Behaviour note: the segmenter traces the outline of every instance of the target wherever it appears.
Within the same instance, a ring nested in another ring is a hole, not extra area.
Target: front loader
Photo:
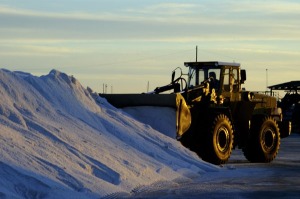
[[[240,69],[240,64],[223,62],[211,61],[213,62],[185,62],[184,64],[188,69],[188,74],[183,74],[181,68],[175,69],[172,73],[172,80],[170,84],[161,87],[157,87],[154,91],[143,94],[100,94],[100,96],[105,98],[113,105],[119,108],[151,106],[160,107],[169,107],[174,109],[176,132],[174,136],[178,140],[186,147],[195,152],[204,160],[214,164],[223,164],[227,162],[234,148],[238,148],[242,149],[245,156],[250,162],[271,162],[276,156],[278,152],[281,138],[287,137],[291,131],[291,122],[283,120],[281,109],[277,107],[276,99],[273,97],[243,90],[242,85],[246,79],[246,71]],[[170,92],[165,94],[166,90]]]

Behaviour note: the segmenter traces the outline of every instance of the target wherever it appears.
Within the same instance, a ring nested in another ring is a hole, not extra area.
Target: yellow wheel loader
[[[241,69],[239,63],[233,63],[213,61],[209,62],[185,62],[184,64],[188,69],[187,74],[183,74],[181,68],[176,68],[172,73],[171,83],[165,86],[158,87],[152,92],[141,94],[98,94],[117,108],[134,107],[152,107],[161,108],[168,107],[174,110],[174,133],[174,137],[186,147],[195,152],[205,161],[215,164],[223,164],[227,162],[230,157],[232,150],[236,148],[242,149],[245,156],[250,162],[271,162],[276,156],[278,152],[281,138],[287,137],[291,132],[291,122],[283,120],[281,109],[277,107],[276,98],[267,95],[246,91],[241,86],[246,79],[246,71]],[[146,112],[143,117],[148,117]],[[157,118],[161,117],[158,113]]]

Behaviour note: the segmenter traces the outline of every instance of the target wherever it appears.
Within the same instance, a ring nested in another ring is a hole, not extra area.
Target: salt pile
[[[187,179],[198,176],[206,172],[218,171],[218,167],[201,161],[196,154],[183,147],[179,142],[161,133],[150,126],[136,120],[127,113],[113,107],[104,99],[100,97],[90,89],[85,89],[76,78],[55,70],[46,75],[38,77],[25,72],[13,72],[1,68],[0,76],[0,198],[99,198],[113,193],[128,194],[137,187],[161,181],[170,181],[178,179]],[[162,130],[174,127],[162,126]]]

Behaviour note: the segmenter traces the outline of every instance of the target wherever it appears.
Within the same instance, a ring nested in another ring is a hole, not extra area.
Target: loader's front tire
[[[270,162],[275,159],[278,153],[280,144],[280,135],[279,128],[275,120],[271,117],[264,117],[266,118],[262,119],[253,120],[251,126],[249,139],[248,139],[246,147],[243,149],[244,155],[250,162]]]
[[[233,128],[231,123],[228,117],[224,114],[219,114],[214,118],[212,122],[208,122],[207,130],[201,138],[202,140],[200,144],[198,154],[203,160],[217,165],[226,163],[230,157],[233,147],[233,136],[234,138],[233,132]]]

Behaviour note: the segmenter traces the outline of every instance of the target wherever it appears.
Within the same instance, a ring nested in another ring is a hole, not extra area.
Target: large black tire
[[[201,138],[202,139],[197,153],[203,160],[217,165],[223,164],[227,162],[230,157],[233,147],[233,136],[234,138],[232,124],[227,116],[223,114],[219,114],[214,118],[212,122],[208,122],[209,125],[207,126],[206,131]]]
[[[278,125],[276,121],[271,117],[265,117],[265,118],[252,121],[249,138],[247,142],[247,144],[245,148],[243,148],[244,156],[251,162],[270,162],[275,159],[276,155],[277,156],[280,144],[280,134]]]

